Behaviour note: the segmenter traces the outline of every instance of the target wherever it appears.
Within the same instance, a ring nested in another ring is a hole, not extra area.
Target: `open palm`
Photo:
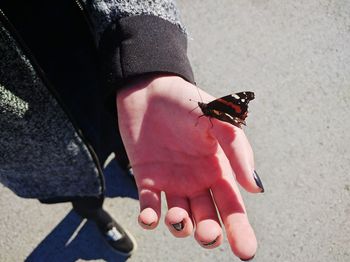
[[[236,127],[224,122],[204,117],[199,118],[202,114],[200,108],[194,109],[197,104],[189,100],[198,98],[198,88],[179,77],[173,76],[161,76],[133,83],[130,87],[124,89],[118,94],[117,99],[119,125],[122,136],[134,173],[139,192],[141,210],[139,221],[144,228],[151,229],[157,226],[160,218],[161,202],[161,192],[165,193],[168,206],[165,222],[175,237],[185,237],[190,235],[195,227],[195,238],[204,248],[213,248],[219,246],[222,242],[222,231],[219,218],[223,221],[232,250],[240,259],[247,259],[253,257],[257,247],[255,235],[248,221],[244,205],[236,183],[237,180],[248,192],[262,192],[262,185],[256,182],[257,177],[254,173],[254,162],[252,149],[243,131]],[[200,90],[203,101],[210,101],[215,98]]]

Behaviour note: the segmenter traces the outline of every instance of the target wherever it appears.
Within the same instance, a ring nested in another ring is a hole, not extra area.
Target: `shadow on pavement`
[[[80,259],[87,260],[94,260],[101,259],[108,261],[122,262],[127,260],[128,258],[114,252],[104,241],[94,223],[87,221],[79,216],[72,210],[66,216],[33,251],[26,259],[27,262],[33,261],[67,262],[76,261]],[[132,177],[122,172],[114,160],[105,168],[106,194],[107,197],[126,197],[138,199],[137,189],[134,181]]]

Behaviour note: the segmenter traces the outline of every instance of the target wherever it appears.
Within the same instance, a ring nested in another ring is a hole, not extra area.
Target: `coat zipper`
[[[102,195],[105,191],[105,181],[101,167],[96,153],[91,145],[85,137],[82,131],[77,124],[64,103],[60,97],[56,92],[48,79],[28,47],[26,45],[15,28],[1,8],[0,9],[0,19],[3,23],[5,27],[10,33],[10,34],[16,41],[19,45],[26,56],[30,61],[35,71],[41,79],[48,90],[51,94],[56,100],[62,109],[73,126],[73,128],[87,148],[93,160],[98,171],[99,176],[101,185]]]
[[[84,4],[82,0],[74,0],[74,1],[78,7],[82,14],[88,27],[91,34],[94,40],[94,42],[97,42],[96,41],[93,24],[91,20],[89,15],[88,15],[86,10],[84,6]],[[96,45],[97,46],[98,44],[99,43],[95,43]]]

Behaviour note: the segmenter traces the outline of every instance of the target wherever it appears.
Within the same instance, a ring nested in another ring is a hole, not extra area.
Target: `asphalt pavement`
[[[256,167],[266,190],[265,194],[254,195],[242,192],[251,222],[256,232],[259,246],[255,261],[264,262],[350,262],[350,38],[350,0],[234,0],[211,1],[207,0],[180,0],[178,4],[189,35],[189,54],[198,86],[217,97],[244,90],[255,91],[256,99],[250,103],[250,113],[245,130],[254,150]],[[21,199],[0,185],[0,261],[127,261],[109,250],[101,240],[94,225],[81,219],[72,212],[70,204],[44,205],[35,200]],[[138,240],[138,249],[128,262],[153,261],[190,261],[194,262],[225,261],[239,261],[231,252],[227,242],[215,250],[205,250],[198,246],[193,238],[174,239],[162,223],[155,231],[149,232],[141,229],[137,223],[138,205],[136,192],[128,178],[121,175],[115,163],[111,162],[106,171],[108,186],[106,207]]]

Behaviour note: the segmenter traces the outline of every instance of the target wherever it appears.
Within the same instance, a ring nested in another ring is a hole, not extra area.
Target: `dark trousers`
[[[92,218],[102,209],[104,200],[104,196],[99,196],[101,197],[82,197],[72,201],[73,208],[75,212],[76,212],[81,216],[85,218]]]

